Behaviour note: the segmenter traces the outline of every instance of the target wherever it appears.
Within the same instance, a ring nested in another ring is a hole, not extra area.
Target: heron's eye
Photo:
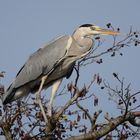
[[[91,30],[96,30],[96,27],[93,26],[89,28],[91,28]]]

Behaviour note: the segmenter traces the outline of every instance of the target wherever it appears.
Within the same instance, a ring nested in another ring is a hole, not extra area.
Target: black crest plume
[[[94,25],[92,24],[84,24],[80,26],[78,27],[90,27]]]

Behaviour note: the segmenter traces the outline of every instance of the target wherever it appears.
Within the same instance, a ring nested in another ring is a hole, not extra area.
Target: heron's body
[[[43,48],[41,48],[36,52],[30,56],[28,60],[18,73],[15,80],[10,86],[7,90],[6,98],[4,100],[4,104],[15,100],[31,93],[37,92],[39,88],[41,81],[42,77],[45,75],[49,75],[42,88],[46,88],[51,85],[57,80],[64,77],[69,78],[73,70],[74,65],[76,60],[82,57],[87,54],[87,53],[90,49],[92,46],[92,42],[88,48],[86,48],[78,43],[72,36],[66,35],[62,37],[61,37],[47,45]],[[59,53],[56,51],[61,50]],[[76,50],[73,53],[72,50]],[[81,52],[80,54],[79,56],[79,52]]]
[[[17,75],[13,83],[11,84],[2,98],[3,104],[10,103],[10,102],[18,99],[29,94],[30,93],[35,93],[36,91],[36,98],[43,114],[45,121],[47,121],[47,119],[40,98],[40,94],[42,89],[46,88],[51,85],[53,86],[50,100],[48,110],[50,110],[49,116],[50,114],[51,116],[51,109],[53,100],[59,87],[61,82],[64,77],[68,78],[71,74],[76,61],[81,58],[88,54],[93,45],[94,41],[93,40],[93,35],[102,34],[113,35],[117,35],[120,33],[116,32],[107,30],[99,28],[100,27],[90,24],[85,24],[81,26],[71,35],[66,35],[59,38],[51,42],[43,48],[41,48],[33,54],[31,55],[27,61],[20,70]]]

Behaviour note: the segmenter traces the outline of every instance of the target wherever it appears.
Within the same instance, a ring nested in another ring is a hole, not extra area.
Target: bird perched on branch
[[[120,33],[118,32],[100,28],[101,27],[96,26],[92,24],[85,24],[80,26],[76,29],[72,35],[65,35],[61,37],[54,40],[45,46],[46,47],[41,48],[31,55],[24,65],[22,67],[17,74],[15,79],[12,84],[11,84],[2,98],[3,104],[6,104],[18,99],[29,94],[30,93],[36,93],[36,98],[37,102],[39,105],[43,114],[45,121],[47,121],[47,118],[43,107],[41,101],[40,94],[42,90],[52,85],[52,91],[48,107],[48,115],[51,116],[52,114],[52,104],[57,91],[64,77],[69,78],[73,70],[76,61],[86,56],[90,51],[94,44],[93,36],[98,35],[119,35]]]

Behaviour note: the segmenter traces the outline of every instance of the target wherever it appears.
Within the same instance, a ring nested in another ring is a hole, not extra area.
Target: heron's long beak
[[[112,31],[107,29],[99,28],[97,28],[96,31],[98,34],[105,35],[121,35],[121,33],[116,31]]]

